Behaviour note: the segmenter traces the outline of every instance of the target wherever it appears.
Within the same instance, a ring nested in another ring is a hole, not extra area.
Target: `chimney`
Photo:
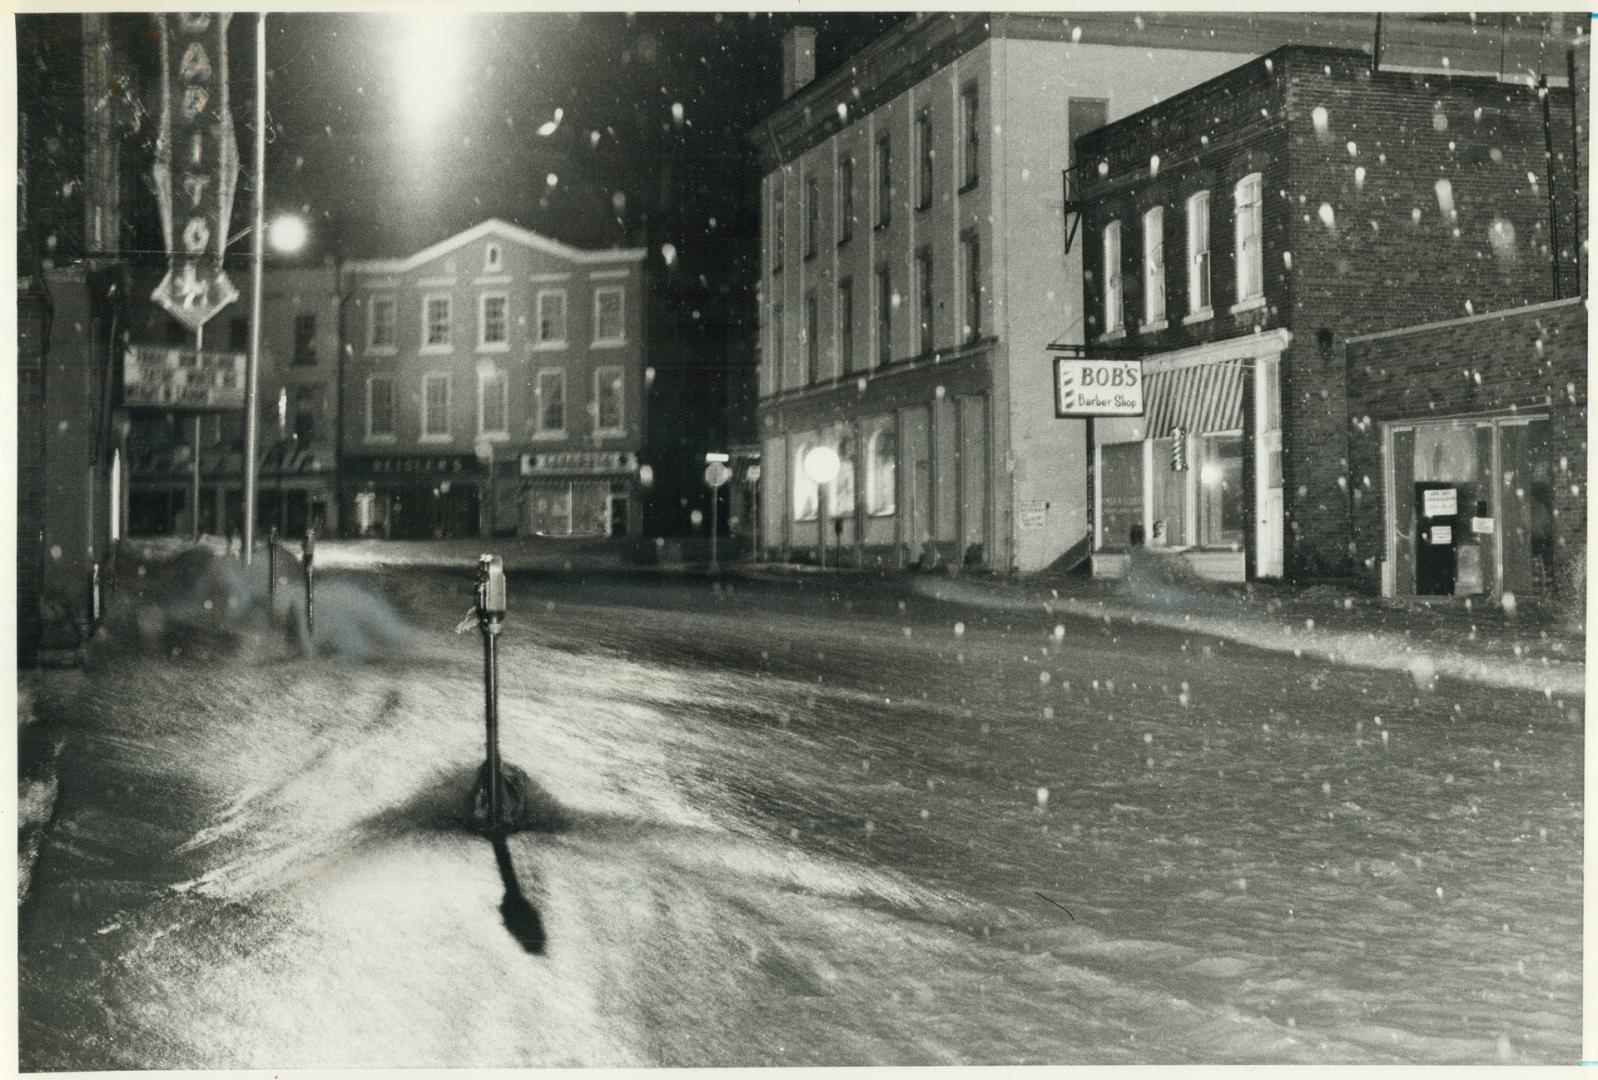
[[[816,31],[813,27],[797,26],[788,30],[783,36],[783,47],[782,96],[785,101],[815,79],[815,51]]]

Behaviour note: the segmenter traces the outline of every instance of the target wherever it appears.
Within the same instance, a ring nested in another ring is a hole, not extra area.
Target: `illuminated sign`
[[[525,454],[521,455],[521,471],[522,475],[565,474],[595,475],[637,471],[638,466],[636,454],[631,451],[602,451],[576,450],[572,451],[556,451]]]
[[[165,409],[216,410],[243,408],[246,358],[243,353],[201,351],[190,348],[131,346],[124,355],[123,384],[124,404],[129,407],[152,407]]]
[[[157,16],[162,71],[160,123],[153,174],[170,268],[151,297],[192,329],[199,330],[209,319],[239,295],[222,267],[239,166],[229,99],[227,33],[230,13],[185,12]]]

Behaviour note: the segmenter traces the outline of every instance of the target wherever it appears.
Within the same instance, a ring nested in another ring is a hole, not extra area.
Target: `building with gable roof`
[[[471,535],[626,535],[640,531],[639,454],[646,434],[643,249],[581,250],[493,218],[405,258],[354,261],[344,265],[346,368],[344,375],[342,492],[351,534],[416,538]]]

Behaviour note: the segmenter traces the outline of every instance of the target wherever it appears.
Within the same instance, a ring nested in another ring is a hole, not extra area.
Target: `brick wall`
[[[1290,47],[1275,52],[1077,141],[1084,202],[1085,321],[1091,341],[1102,330],[1101,232],[1106,221],[1121,220],[1127,342],[1162,351],[1283,326],[1293,333],[1282,371],[1287,574],[1296,580],[1353,575],[1345,339],[1386,329],[1543,302],[1575,292],[1577,247],[1573,213],[1569,90],[1549,90],[1561,281],[1555,292],[1543,107],[1537,88],[1485,79],[1369,71],[1370,57],[1343,50]],[[1253,170],[1263,173],[1265,307],[1232,315],[1235,300],[1233,185]],[[1187,325],[1186,198],[1209,189],[1213,318]],[[1145,333],[1136,324],[1142,313],[1142,213],[1153,205],[1163,205],[1168,327]]]
[[[1546,413],[1552,422],[1555,464],[1554,485],[1555,581],[1566,580],[1585,560],[1587,473],[1587,313],[1584,301],[1571,300],[1504,314],[1475,317],[1347,344],[1350,425],[1350,474],[1355,478],[1352,516],[1357,575],[1368,588],[1380,587],[1380,559],[1389,556],[1385,549],[1384,474],[1381,443],[1383,422],[1479,414]]]
[[[40,643],[40,609],[45,493],[44,417],[45,395],[43,348],[46,313],[40,298],[36,294],[18,292],[18,326],[17,559],[18,646],[20,663],[30,663]]]

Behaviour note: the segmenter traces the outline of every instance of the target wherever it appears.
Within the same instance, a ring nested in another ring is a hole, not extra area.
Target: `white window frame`
[[[1203,189],[1190,195],[1186,201],[1187,269],[1187,283],[1188,313],[1184,322],[1195,322],[1210,319],[1213,315],[1213,289],[1210,217],[1210,191]],[[1199,303],[1201,290],[1206,295],[1203,303]]]
[[[369,443],[394,443],[397,439],[397,417],[398,405],[396,379],[393,375],[384,374],[369,376],[366,381],[365,441]],[[389,416],[390,430],[386,432],[377,432],[373,430],[373,385],[379,381],[387,382],[389,389]]]
[[[368,298],[367,315],[366,354],[376,356],[392,356],[398,353],[398,298],[393,294],[374,294]],[[390,343],[382,344],[375,341],[378,323],[377,312],[379,304],[388,306],[391,312],[390,323]]]
[[[981,337],[983,312],[981,250],[981,237],[973,231],[962,236],[960,246],[961,253],[960,286],[962,296],[961,315],[962,319],[961,341],[968,344],[976,342]]]
[[[1234,313],[1264,306],[1263,209],[1263,194],[1262,173],[1252,173],[1240,180],[1234,188],[1234,241],[1236,302],[1230,310]]]
[[[534,379],[534,413],[533,422],[535,439],[565,439],[567,429],[568,396],[567,391],[567,373],[565,367],[542,367],[537,369]],[[546,377],[552,376],[557,380],[560,388],[561,422],[558,428],[544,428],[544,384]]]
[[[509,293],[503,290],[493,290],[480,293],[478,299],[478,319],[477,352],[507,352],[510,348],[510,316]],[[499,341],[488,341],[486,337],[487,325],[486,313],[489,300],[499,299],[503,305],[502,320],[504,337]]]
[[[1144,293],[1142,330],[1149,331],[1164,329],[1167,325],[1166,310],[1167,306],[1165,266],[1163,247],[1163,206],[1154,206],[1144,212],[1142,222]]]
[[[563,349],[568,346],[569,328],[569,307],[566,288],[561,288],[539,289],[536,295],[535,306],[535,350],[552,350]],[[547,299],[558,298],[560,305],[560,332],[558,337],[547,338],[543,337],[544,318],[544,306]]]
[[[866,512],[873,517],[889,517],[896,514],[898,462],[898,442],[896,429],[891,424],[877,427],[867,439],[866,460]],[[892,436],[895,440],[894,469],[894,484],[882,485],[880,474],[880,441],[885,436]]]
[[[1124,300],[1121,265],[1122,259],[1121,234],[1121,222],[1117,220],[1106,224],[1102,233],[1103,317],[1105,335],[1124,333]]]
[[[837,172],[835,182],[835,201],[837,209],[836,231],[839,245],[852,239],[854,231],[854,157],[849,154],[842,154],[837,163]]]
[[[593,309],[594,323],[592,345],[596,347],[612,347],[626,344],[626,315],[625,311],[626,289],[621,286],[597,286],[594,291],[594,305]],[[617,317],[619,325],[619,333],[615,336],[601,336],[601,306],[602,298],[608,295],[615,295],[618,300],[618,308]]]
[[[420,443],[446,443],[452,441],[453,435],[450,422],[450,412],[452,391],[450,373],[433,371],[425,373],[422,378]],[[445,432],[429,432],[431,413],[429,406],[429,385],[442,380],[444,387],[443,415]]]
[[[481,368],[477,374],[477,433],[482,437],[498,441],[509,440],[509,375],[505,369],[495,366]],[[486,426],[486,407],[488,400],[485,391],[488,385],[497,380],[499,387],[500,407],[502,418],[502,427],[490,429]]]
[[[785,173],[780,167],[773,177],[772,188],[772,264],[772,273],[780,272],[785,263],[786,222]]]
[[[419,340],[419,352],[426,354],[445,354],[454,352],[453,338],[454,334],[453,295],[449,293],[425,293],[421,301],[421,322]],[[447,306],[446,340],[441,343],[429,343],[428,338],[430,327],[428,312],[430,305],[436,301],[443,301]]]
[[[626,430],[625,369],[619,365],[606,365],[595,368],[593,375],[593,394],[594,410],[593,414],[594,432],[595,436],[624,435]],[[607,373],[613,373],[619,386],[618,395],[618,420],[615,426],[601,426],[601,389]]]
[[[960,93],[961,151],[962,180],[959,190],[962,194],[974,188],[980,183],[982,169],[981,152],[982,143],[980,97],[980,86],[975,80],[963,85]]]

